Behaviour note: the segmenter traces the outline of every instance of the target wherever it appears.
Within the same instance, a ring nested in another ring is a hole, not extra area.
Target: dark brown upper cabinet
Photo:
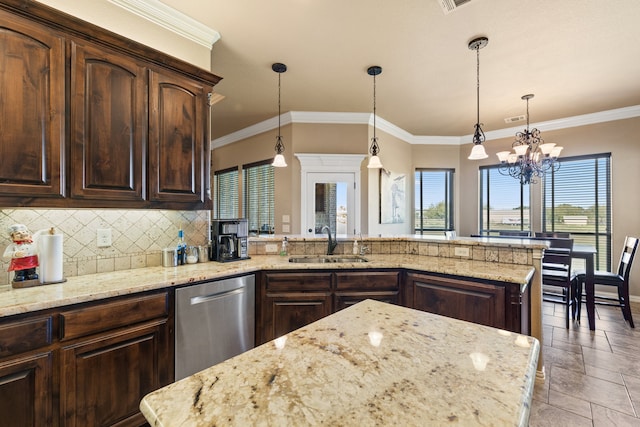
[[[59,199],[64,196],[64,187],[62,153],[64,149],[65,111],[65,44],[62,36],[43,26],[14,16],[0,9],[0,193],[4,196],[15,199],[24,199],[28,203],[32,198]]]
[[[207,90],[204,86],[174,73],[150,71],[149,148],[149,167],[150,200],[156,202],[178,202],[204,204],[207,197],[209,180],[208,173],[209,156],[208,131],[208,118],[209,108]]]
[[[146,68],[133,59],[88,45],[83,45],[71,42],[71,119],[72,123],[70,165],[70,179],[71,197],[81,199],[104,198],[111,200],[143,201],[145,197],[144,172],[145,141],[147,95],[146,90]]]
[[[125,208],[210,209],[209,94],[220,78],[207,71],[32,0],[0,0],[0,207]]]

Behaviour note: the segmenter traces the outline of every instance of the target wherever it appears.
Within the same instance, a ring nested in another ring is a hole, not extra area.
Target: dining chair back
[[[568,329],[570,324],[570,319],[575,317],[577,313],[575,297],[575,287],[571,270],[573,239],[561,238],[545,238],[549,243],[549,248],[544,251],[542,262],[542,272],[543,300],[556,303],[560,303],[564,304],[566,328]]]
[[[500,230],[499,233],[500,236],[507,236],[524,237],[528,237],[532,234],[528,231],[518,230]]]
[[[540,238],[571,238],[571,236],[569,232],[559,232],[553,231],[555,232],[535,232],[535,237]]]
[[[626,236],[616,272],[612,272],[597,270],[594,273],[594,286],[613,286],[617,288],[618,298],[599,295],[595,295],[595,304],[615,306],[620,307],[625,320],[629,322],[630,327],[634,329],[634,324],[631,312],[629,296],[629,280],[632,266],[639,242],[638,238]],[[577,314],[579,319],[581,308],[582,297],[586,274],[584,271],[577,271],[575,277],[575,281],[577,289],[576,302],[577,300]]]

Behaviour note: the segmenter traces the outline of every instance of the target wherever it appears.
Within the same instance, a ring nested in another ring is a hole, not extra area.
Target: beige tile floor
[[[560,426],[564,427],[583,426],[640,426],[640,303],[632,303],[632,312],[637,328],[633,329],[624,321],[620,309],[615,307],[596,306],[596,332],[589,331],[586,315],[586,309],[583,304],[581,323],[571,323],[569,330],[565,328],[563,305],[545,302],[543,307],[544,349],[546,379],[535,384],[530,420],[530,426]]]

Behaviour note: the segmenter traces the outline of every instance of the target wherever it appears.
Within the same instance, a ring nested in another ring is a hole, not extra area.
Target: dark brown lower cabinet
[[[269,341],[322,318],[331,314],[331,295],[328,293],[311,293],[305,294],[293,292],[268,294],[265,299],[263,307],[264,311],[264,316],[267,320],[263,326],[263,342]]]
[[[520,287],[515,284],[481,281],[460,277],[418,273],[407,273],[405,288],[406,296],[406,305],[411,308],[484,325],[520,332],[527,327],[522,324]]]
[[[334,311],[338,311],[366,299],[373,299],[388,303],[397,304],[401,304],[400,291],[400,283],[401,275],[400,271],[393,270],[394,271],[349,271],[345,272],[339,271],[335,272],[336,279],[336,286],[334,294]]]
[[[256,318],[260,320],[257,331],[258,343],[263,343],[269,341],[322,318],[332,313],[331,291],[332,287],[332,272],[263,272],[261,276],[261,288],[257,295],[262,295],[262,300],[259,305],[261,312]]]
[[[36,313],[0,318],[0,426],[139,426],[147,423],[139,410],[139,403],[144,395],[173,381],[172,317],[168,290],[140,294],[48,310]]]
[[[57,425],[53,423],[53,375],[52,352],[38,353],[13,359],[0,363],[0,425],[10,427],[31,427]]]
[[[257,318],[261,320],[257,325],[258,344],[269,341],[365,299],[375,299],[386,302],[398,304],[401,302],[400,293],[400,271],[331,270],[313,271],[296,271],[262,272],[259,293],[262,297],[258,304],[259,312]]]
[[[62,373],[61,378],[61,411],[65,426],[99,426],[124,425],[139,426],[145,423],[145,419],[139,411],[139,403],[144,395],[161,387],[161,371],[167,367],[161,366],[163,350],[168,342],[166,319],[151,323],[104,334],[61,348]]]

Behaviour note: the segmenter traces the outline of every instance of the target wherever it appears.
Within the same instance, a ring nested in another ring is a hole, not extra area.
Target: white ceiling
[[[277,115],[277,74],[270,69],[273,62],[283,62],[289,69],[282,76],[282,111],[372,112],[373,80],[366,71],[370,65],[380,65],[384,71],[377,78],[377,115],[414,135],[457,136],[472,134],[476,119],[476,52],[468,48],[468,41],[480,35],[490,38],[488,45],[480,51],[480,118],[485,132],[526,124],[523,122],[506,124],[504,118],[525,114],[526,103],[520,97],[528,92],[536,95],[530,102],[531,123],[597,112],[640,104],[640,0],[475,0],[446,15],[437,0],[161,0],[167,5],[218,31],[221,37],[212,50],[212,72],[224,78],[214,89],[226,98],[213,106],[212,137],[218,138]]]

